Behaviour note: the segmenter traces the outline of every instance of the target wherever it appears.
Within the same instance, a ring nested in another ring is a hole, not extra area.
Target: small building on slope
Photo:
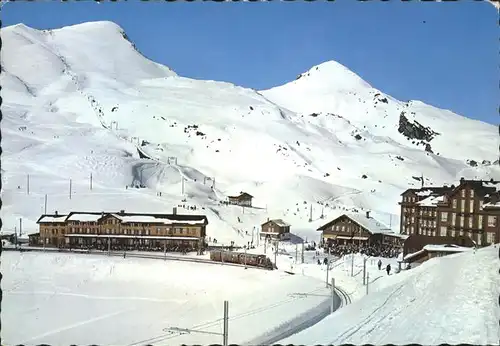
[[[228,196],[228,202],[229,204],[241,206],[246,207],[250,207],[252,206],[252,202],[253,196],[245,192],[240,192],[240,194],[238,195],[232,196]]]
[[[290,225],[281,219],[275,219],[269,220],[269,218],[266,222],[261,225],[260,238],[275,239],[280,239],[282,240],[290,238]]]
[[[473,247],[466,247],[460,246],[453,244],[446,244],[438,245],[434,244],[425,245],[421,250],[403,256],[403,263],[410,264],[420,264],[432,258],[441,257],[452,254],[460,253],[473,250]]]

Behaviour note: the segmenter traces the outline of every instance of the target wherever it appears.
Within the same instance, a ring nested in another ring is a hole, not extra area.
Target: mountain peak
[[[305,80],[311,81],[312,83],[319,84],[323,86],[333,86],[342,89],[356,89],[361,87],[366,88],[371,88],[371,85],[366,82],[362,78],[345,66],[338,62],[333,60],[329,60],[313,67],[299,76],[296,81],[302,79],[301,83]]]

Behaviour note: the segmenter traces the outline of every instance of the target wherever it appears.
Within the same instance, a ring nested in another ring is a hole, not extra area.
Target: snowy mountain
[[[266,91],[257,91],[228,83],[190,79],[179,76],[169,68],[150,61],[138,52],[120,27],[111,22],[92,22],[42,32],[21,24],[1,29],[3,46],[1,58],[3,157],[3,199],[2,218],[5,229],[14,230],[21,217],[24,232],[35,232],[35,220],[45,211],[44,198],[47,194],[47,211],[92,210],[168,212],[176,205],[185,205],[183,212],[205,212],[209,219],[209,236],[225,241],[247,242],[253,229],[268,218],[283,218],[292,224],[292,229],[308,236],[316,236],[315,228],[325,222],[319,217],[333,218],[346,209],[371,210],[373,215],[389,225],[398,225],[399,195],[406,188],[420,185],[419,177],[423,176],[427,185],[453,184],[461,177],[500,178],[498,163],[498,134],[495,126],[466,118],[416,101],[401,102],[375,89],[346,67],[332,61],[314,67],[294,81]],[[219,202],[241,190],[253,194],[255,208],[224,206]],[[311,203],[313,207],[313,222],[308,222]]]

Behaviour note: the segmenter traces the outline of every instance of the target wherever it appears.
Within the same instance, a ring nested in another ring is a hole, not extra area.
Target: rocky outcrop
[[[437,135],[441,135],[434,131],[429,127],[426,127],[416,121],[411,122],[405,115],[403,110],[400,115],[398,131],[399,132],[409,139],[413,139],[422,140],[429,142]]]

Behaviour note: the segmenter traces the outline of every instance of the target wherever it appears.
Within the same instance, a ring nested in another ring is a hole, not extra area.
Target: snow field
[[[280,342],[284,344],[359,344],[363,343],[378,344],[394,344],[415,343],[432,345],[445,343],[450,344],[497,344],[500,337],[498,299],[500,283],[498,272],[498,244],[477,251],[473,251],[432,259],[413,269],[379,279],[372,283],[369,294],[325,319],[312,327]]]
[[[4,298],[3,309],[4,319],[3,338],[6,343],[89,344],[103,344],[126,345],[152,343],[159,345],[187,343],[221,343],[220,336],[204,334],[171,335],[162,330],[169,327],[192,328],[199,330],[218,333],[222,332],[222,316],[223,300],[229,300],[229,343],[241,343],[265,333],[297,315],[315,307],[328,298],[310,295],[306,298],[294,298],[288,295],[295,293],[329,294],[322,282],[299,276],[293,276],[277,271],[272,272],[223,266],[197,264],[156,260],[112,258],[89,255],[46,253],[41,254],[5,252],[2,257],[3,289]],[[102,332],[96,334],[96,328]]]

